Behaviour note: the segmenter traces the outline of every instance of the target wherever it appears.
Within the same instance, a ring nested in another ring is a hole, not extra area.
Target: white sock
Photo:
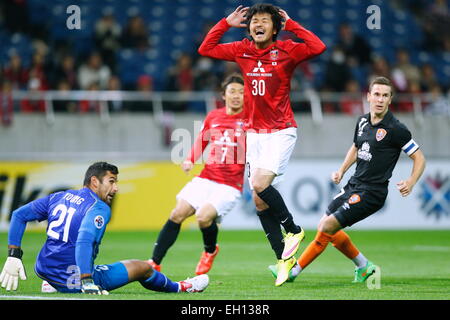
[[[354,264],[359,268],[361,268],[365,267],[368,261],[366,257],[361,253],[359,253],[356,257],[351,260],[355,263]]]
[[[298,275],[302,270],[302,269],[298,263],[291,269],[292,274],[294,277]]]

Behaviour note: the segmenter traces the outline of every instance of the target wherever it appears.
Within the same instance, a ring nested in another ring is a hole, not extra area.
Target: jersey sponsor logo
[[[94,218],[94,224],[97,229],[101,229],[103,227],[104,223],[104,218],[100,215],[99,215]]]
[[[387,132],[385,129],[381,129],[381,128],[377,130],[376,135],[376,140],[379,141],[380,141],[386,136]]]
[[[348,203],[352,205],[353,204],[355,204],[361,201],[361,199],[359,195],[358,194],[354,194],[349,198]]]
[[[220,126],[220,124],[212,124],[211,127],[214,128]]]
[[[256,66],[253,70],[253,73],[258,72],[265,72],[265,70],[262,66],[262,62],[259,60],[257,64],[257,68]]]
[[[362,145],[361,149],[358,150],[358,158],[359,158],[366,161],[371,161],[372,157],[372,155],[370,152],[370,146],[368,142],[364,142]]]
[[[259,59],[255,68],[254,67],[252,72],[250,72],[246,73],[247,76],[260,77],[272,77],[272,73],[266,73],[265,68],[263,68],[263,64]]]

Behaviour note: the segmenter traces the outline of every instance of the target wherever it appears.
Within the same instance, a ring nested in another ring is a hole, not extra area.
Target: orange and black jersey
[[[393,170],[399,158],[402,149],[409,157],[420,148],[418,144],[413,140],[410,132],[405,125],[400,122],[389,110],[382,120],[374,126],[371,122],[370,113],[364,115],[359,118],[355,129],[353,141],[357,149],[357,164],[355,172],[350,181],[353,183],[361,183],[376,187],[386,187],[392,175]]]

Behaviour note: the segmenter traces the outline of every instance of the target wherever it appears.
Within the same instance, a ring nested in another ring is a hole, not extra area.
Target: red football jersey
[[[285,30],[293,32],[298,38],[302,39],[304,43],[295,42],[291,40],[277,41],[265,49],[257,49],[253,41],[246,39],[229,43],[219,44],[220,39],[230,27],[224,17],[209,32],[197,51],[202,55],[218,59],[236,62],[240,67],[245,83],[244,100],[247,125],[248,129],[263,130],[279,130],[291,127],[297,127],[289,98],[291,77],[297,65],[305,60],[321,54],[326,48],[325,44],[314,34],[304,28],[290,18],[285,25]]]
[[[228,185],[242,191],[243,187],[243,180],[245,168],[245,138],[243,112],[233,115],[226,114],[226,108],[221,108],[212,111],[206,116],[200,133],[195,142],[187,159],[194,163],[200,158],[208,145],[210,145],[209,155],[204,168],[200,174],[199,177],[211,180],[219,183]]]

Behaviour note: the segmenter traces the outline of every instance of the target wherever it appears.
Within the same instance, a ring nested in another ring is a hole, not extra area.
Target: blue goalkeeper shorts
[[[94,266],[94,270],[92,276],[95,284],[99,286],[103,289],[109,291],[116,289],[125,285],[129,283],[128,274],[127,270],[124,264],[120,262],[110,264],[98,265]],[[51,277],[45,275],[36,271],[36,274],[41,278],[46,281],[59,292],[64,293],[81,293],[81,285],[79,282],[71,281],[69,277],[67,283],[63,284],[64,283],[52,281]]]

